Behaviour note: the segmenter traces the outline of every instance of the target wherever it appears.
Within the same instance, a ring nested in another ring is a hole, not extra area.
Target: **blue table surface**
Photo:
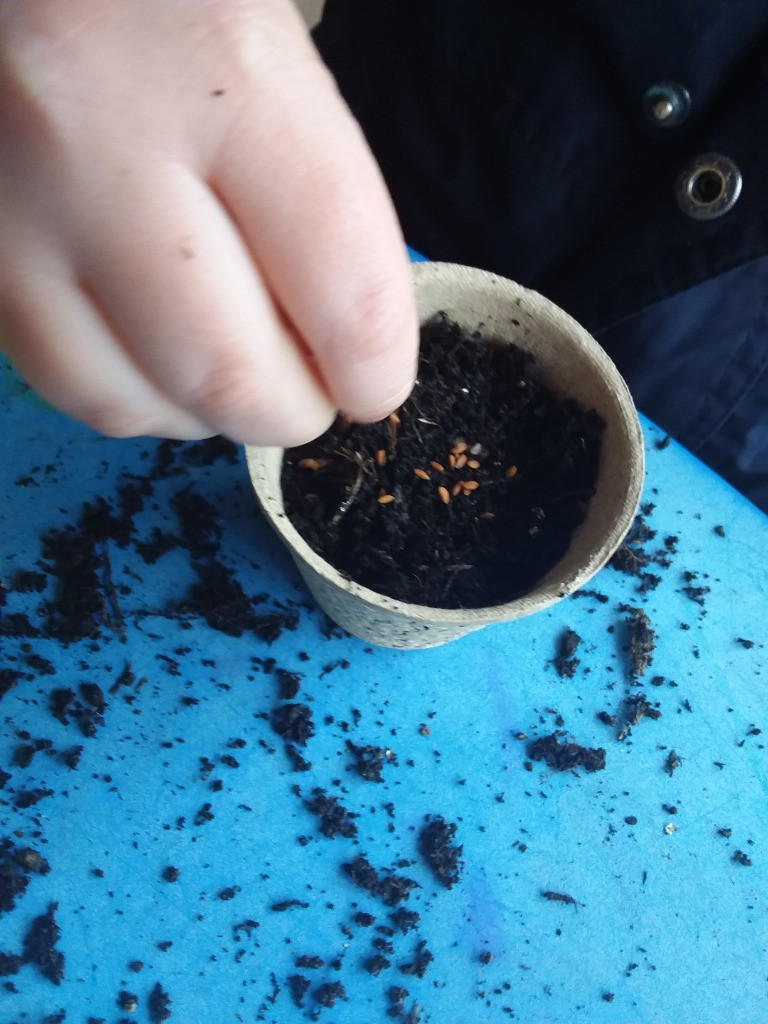
[[[241,452],[215,454],[209,445],[107,440],[45,408],[6,367],[2,373],[0,601],[0,679],[15,681],[1,699],[0,820],[0,895],[9,878],[29,883],[0,915],[0,953],[20,954],[32,923],[53,905],[64,976],[57,985],[32,961],[0,980],[0,1021],[151,1021],[149,995],[158,983],[169,998],[170,1021],[357,1024],[390,1020],[548,1024],[595,1022],[754,1023],[768,1019],[766,672],[767,518],[645,420],[648,454],[643,521],[654,534],[639,543],[657,579],[647,583],[607,566],[584,593],[526,620],[489,628],[445,647],[416,653],[373,648],[329,628],[254,505]],[[49,529],[81,536],[83,506],[105,501],[118,516],[126,482],[144,491],[140,507],[124,510],[125,536],[97,542],[93,549],[103,606],[98,636],[64,644],[49,635],[44,603],[61,594],[40,539]],[[186,594],[209,558],[226,567],[259,612],[292,620],[270,644],[257,630],[230,637],[184,607]],[[391,930],[393,907],[354,885],[342,867],[362,853],[383,877],[391,871],[417,882],[404,906],[420,915],[411,931]],[[296,772],[271,717],[281,703],[278,668],[300,675],[297,702],[309,707],[316,732],[299,751],[310,767]],[[454,842],[462,846],[460,878],[451,889],[439,884],[418,848],[425,815],[456,825]],[[583,745],[606,749],[604,770],[556,772],[527,754],[530,741],[557,732]],[[207,551],[191,551],[176,514],[178,494],[201,496],[219,513]],[[307,805],[319,787],[355,816],[356,836],[327,838]],[[633,680],[627,649],[631,608],[644,610],[656,635],[652,665]],[[348,743],[388,749],[380,783],[357,775]],[[559,674],[552,660],[566,628],[580,636],[573,676]],[[620,739],[628,695],[642,692],[660,717],[646,716]],[[22,869],[12,857],[24,847],[40,852],[51,868],[46,874]],[[75,711],[53,718],[50,693],[66,687],[74,692]],[[155,528],[179,540],[153,563],[145,558]],[[87,716],[89,683],[100,686],[106,702],[100,717]],[[289,977],[299,974],[310,980],[301,1008],[294,1004]],[[407,988],[399,1018],[388,1016],[392,986]],[[40,592],[19,587],[26,569],[42,573]],[[379,951],[389,963],[376,977],[364,965]],[[333,1008],[321,1002],[335,981],[344,987]],[[117,1006],[123,991],[139,997],[135,1011]],[[73,767],[61,755],[80,745],[80,759]],[[296,966],[301,956],[319,957],[319,966]]]

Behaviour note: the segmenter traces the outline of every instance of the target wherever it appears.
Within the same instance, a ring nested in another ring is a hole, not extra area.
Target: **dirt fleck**
[[[578,906],[577,900],[572,895],[565,893],[549,890],[544,890],[541,894],[545,900],[553,902],[560,902],[569,905]]]
[[[589,772],[605,769],[606,751],[602,748],[588,748],[563,739],[564,733],[557,731],[547,736],[541,737],[529,743],[526,749],[529,757],[535,761],[545,761],[548,766],[558,771],[571,771],[580,767]]]
[[[313,991],[313,996],[317,1004],[324,1007],[332,1008],[338,1000],[346,1000],[347,996],[342,982],[336,981],[323,984]]]
[[[382,900],[385,905],[392,907],[409,898],[411,890],[418,887],[418,883],[412,879],[392,873],[380,873],[374,868],[363,854],[359,854],[353,861],[342,864],[342,869],[354,884]]]
[[[664,770],[671,777],[674,773],[681,765],[681,759],[674,750],[670,750],[665,760]]]
[[[289,990],[292,1000],[297,1007],[302,1008],[304,998],[311,984],[308,978],[299,974],[293,974],[288,977],[287,981]]]
[[[315,731],[311,710],[306,704],[298,703],[279,704],[273,711],[271,717],[271,724],[274,731],[285,740],[305,747],[308,739],[312,737]]]
[[[737,863],[743,866],[752,866],[753,863],[750,857],[742,851],[737,849],[734,852],[731,859],[735,863]]]
[[[147,1003],[148,1007],[148,1013],[151,1024],[161,1024],[172,1017],[170,1007],[172,1002],[169,995],[163,988],[160,982],[156,982],[149,994]]]
[[[55,948],[60,936],[60,930],[54,916],[59,904],[54,902],[50,904],[45,914],[36,917],[32,922],[23,939],[23,954],[25,961],[36,965],[43,976],[58,986],[64,978],[64,954]]]
[[[449,889],[458,882],[463,864],[461,857],[463,846],[454,844],[457,828],[456,823],[449,823],[440,815],[428,818],[419,833],[418,844],[419,851],[427,862],[437,880],[445,887]]]
[[[363,969],[376,977],[384,970],[391,966],[391,961],[379,952],[363,961]]]
[[[629,631],[629,645],[632,676],[636,678],[643,675],[652,662],[655,645],[655,632],[651,626],[647,614],[641,609],[622,604],[620,610],[627,614],[627,623]]]
[[[572,678],[580,662],[579,658],[574,656],[581,642],[581,637],[569,627],[559,637],[557,641],[557,652],[553,663],[558,674],[562,678]]]
[[[346,745],[347,749],[353,754],[354,758],[351,768],[364,780],[379,783],[383,782],[382,772],[385,765],[390,764],[397,765],[397,757],[391,749],[372,745],[357,745],[347,738]]]
[[[319,819],[319,827],[322,834],[329,838],[334,838],[339,835],[348,838],[356,838],[358,830],[354,820],[359,815],[349,811],[341,805],[337,797],[329,796],[324,789],[317,787],[312,790],[312,799],[303,801],[307,809]]]
[[[281,913],[293,908],[298,907],[303,909],[307,909],[310,903],[294,898],[273,903],[270,907],[270,911]]]
[[[427,948],[426,942],[423,940],[418,943],[412,960],[399,965],[399,970],[404,974],[423,978],[429,966],[434,960],[434,956],[431,951]]]

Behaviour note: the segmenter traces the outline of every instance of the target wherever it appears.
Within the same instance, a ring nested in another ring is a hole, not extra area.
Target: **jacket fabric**
[[[480,266],[512,278],[545,294],[584,324],[610,353],[627,381],[641,410],[768,512],[768,4],[756,0],[524,0],[329,0],[315,39],[382,168],[409,244],[431,258]],[[712,197],[708,167],[713,153],[729,171],[714,175],[715,189],[740,177],[741,188],[722,211]]]

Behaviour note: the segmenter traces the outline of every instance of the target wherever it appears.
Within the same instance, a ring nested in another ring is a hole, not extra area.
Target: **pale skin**
[[[374,160],[309,39],[291,0],[0,0],[0,347],[30,384],[59,409],[112,437],[152,435],[191,440],[221,433],[241,443],[295,445],[322,433],[338,411],[364,422],[384,417],[408,396],[415,374],[417,327],[407,259],[396,217]]]

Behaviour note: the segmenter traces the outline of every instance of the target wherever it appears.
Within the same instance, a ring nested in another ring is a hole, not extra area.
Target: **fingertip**
[[[329,405],[325,414],[321,413],[309,419],[303,417],[299,420],[268,424],[268,423],[257,424],[253,430],[234,435],[229,434],[231,440],[238,444],[243,444],[250,447],[266,447],[291,448],[306,444],[321,436],[331,427],[338,413]]]
[[[376,402],[370,402],[363,406],[345,406],[342,411],[342,415],[354,422],[364,424],[378,422],[385,419],[400,408],[408,399],[413,389],[416,378],[416,369],[415,364],[412,371],[408,376],[407,384],[390,393],[388,397]]]
[[[357,422],[371,422],[381,419],[404,402],[412,390],[416,377],[419,339],[418,324],[410,280],[398,280],[397,275],[386,275],[384,285],[380,279],[372,286],[369,282],[376,277],[369,272],[361,282],[345,282],[344,295],[337,308],[321,324],[310,343],[329,392],[337,406]]]

